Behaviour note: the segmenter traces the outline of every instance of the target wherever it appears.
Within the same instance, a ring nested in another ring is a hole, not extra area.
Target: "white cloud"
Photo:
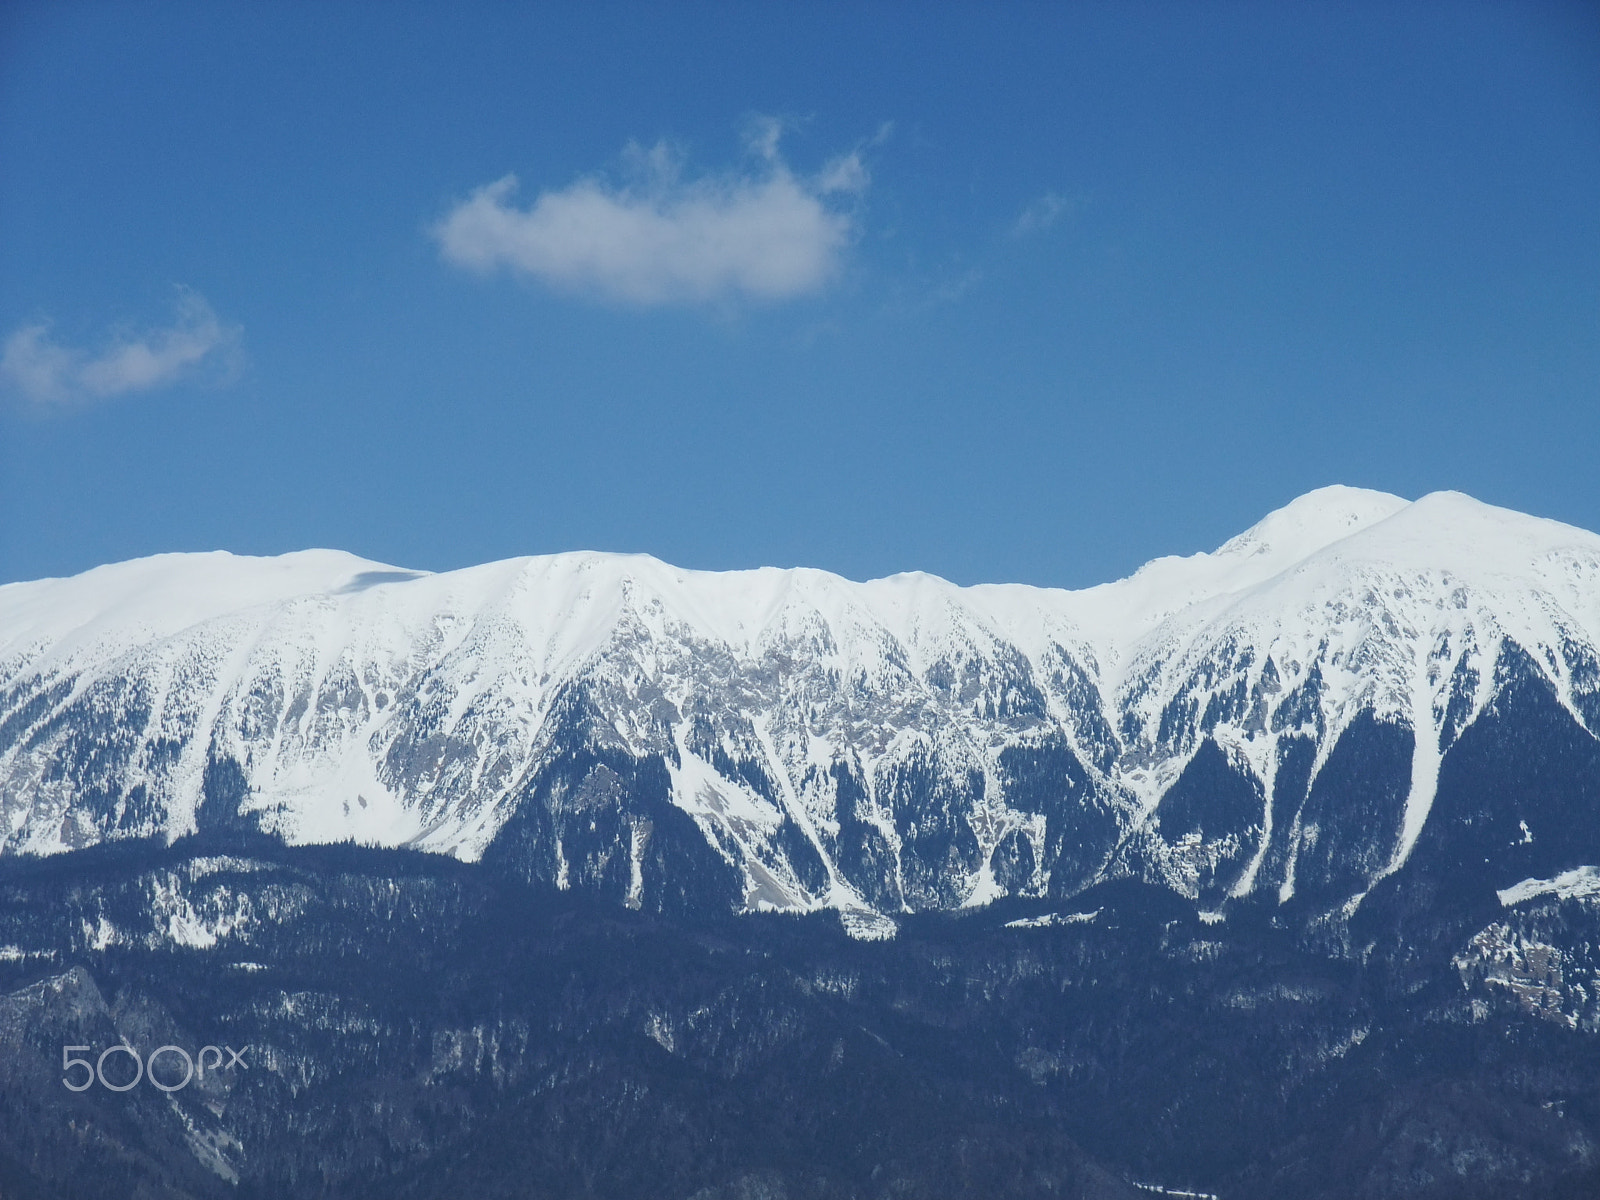
[[[152,389],[187,378],[208,365],[224,365],[237,348],[240,329],[224,325],[204,298],[190,289],[180,287],[175,320],[171,325],[135,337],[125,333],[115,335],[98,355],[55,341],[47,321],[20,327],[7,337],[0,355],[0,380],[30,401],[41,406],[63,406]]]
[[[1013,225],[1013,235],[1022,236],[1046,230],[1072,208],[1070,201],[1052,191],[1036,199],[1026,206]]]
[[[640,305],[694,304],[738,298],[775,301],[817,292],[836,277],[856,226],[847,200],[864,192],[871,181],[859,150],[830,161],[812,178],[793,174],[779,153],[780,123],[763,118],[753,124],[746,143],[754,161],[747,170],[691,180],[683,178],[681,158],[663,143],[647,149],[633,145],[624,154],[634,180],[616,187],[597,177],[582,178],[562,189],[541,192],[527,208],[512,201],[519,182],[513,174],[476,190],[433,227],[447,262],[484,273],[504,266],[550,285]]]

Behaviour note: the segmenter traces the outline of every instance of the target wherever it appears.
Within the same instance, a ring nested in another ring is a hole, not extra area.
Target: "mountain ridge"
[[[1334,488],[1292,503],[1210,554],[1168,559],[1089,593],[955,584],[917,573],[857,585],[817,571],[684,572],[652,559],[579,553],[430,576],[323,550],[271,559],[176,555],[0,592],[0,1187],[25,1196],[659,1196],[696,1200],[884,1200],[897,1195],[1113,1198],[1149,1194],[1352,1200],[1594,1196],[1600,1162],[1600,538],[1444,493],[1420,501]],[[124,1091],[63,1089],[62,1049],[125,1047],[154,1083]],[[247,1046],[249,1068],[176,1084],[177,1050]]]
[[[221,813],[288,841],[409,845],[476,861],[533,802],[547,809],[527,846],[557,886],[606,886],[639,903],[668,805],[691,819],[715,854],[742,874],[744,908],[838,908],[871,932],[893,913],[1071,891],[1120,874],[1151,878],[1208,904],[1268,891],[1287,902],[1330,817],[1309,816],[1318,781],[1352,728],[1389,745],[1405,798],[1378,800],[1377,824],[1396,826],[1335,871],[1350,901],[1404,864],[1427,820],[1442,755],[1493,698],[1500,661],[1515,646],[1583,730],[1600,728],[1600,536],[1443,492],[1415,500],[1337,486],[1307,493],[1210,553],[1155,560],[1121,581],[1075,592],[1005,584],[963,587],[917,572],[857,584],[810,568],[695,573],[640,555],[571,554],[516,559],[445,573],[413,572],[327,550],[254,560],[224,554],[155,556],[56,580],[0,586],[0,853],[54,853],[125,835],[175,838],[195,832],[224,764],[240,777]],[[1205,815],[1171,797],[1188,771],[1213,771],[1232,807]],[[666,795],[649,802],[614,780],[665,778]],[[1279,801],[1281,771],[1304,774],[1302,794]],[[616,823],[608,840],[578,827],[603,811]],[[1208,742],[1221,757],[1193,765]],[[653,758],[663,774],[630,772]]]

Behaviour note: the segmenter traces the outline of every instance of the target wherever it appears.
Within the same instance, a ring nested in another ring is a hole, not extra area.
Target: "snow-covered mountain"
[[[1429,825],[1443,759],[1509,686],[1534,685],[1588,737],[1600,733],[1600,536],[1442,492],[1415,501],[1338,486],[1304,495],[1212,553],[1153,561],[1128,579],[1078,592],[1003,585],[964,588],[918,573],[857,584],[816,570],[685,571],[647,557],[581,553],[514,560],[441,574],[407,571],[324,550],[259,560],[223,554],[167,555],[98,568],[77,577],[0,586],[0,854],[54,854],[113,839],[256,829],[297,844],[349,840],[495,861],[534,881],[607,892],[636,907],[699,900],[747,908],[838,909],[858,932],[886,931],[889,913],[980,904],[1004,895],[1065,896],[1121,874],[1167,884],[1212,912],[1247,894],[1341,906],[1402,866]],[[1530,841],[1558,834],[1506,796],[1507,815]]]

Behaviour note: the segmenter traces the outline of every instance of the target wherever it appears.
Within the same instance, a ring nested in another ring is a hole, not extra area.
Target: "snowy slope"
[[[1490,700],[1503,643],[1521,646],[1554,685],[1564,706],[1593,732],[1600,712],[1595,646],[1600,645],[1600,539],[1583,531],[1480,504],[1462,494],[1436,493],[1378,519],[1351,520],[1350,532],[1308,552],[1302,540],[1297,562],[1265,578],[1187,605],[1137,641],[1113,693],[1130,757],[1151,763],[1145,773],[1125,775],[1152,807],[1201,737],[1210,734],[1244,758],[1269,794],[1283,738],[1310,735],[1318,745],[1312,779],[1351,722],[1364,713],[1409,729],[1415,741],[1400,833],[1378,876],[1402,865],[1428,816],[1443,752]],[[1245,548],[1300,507],[1319,505],[1325,494],[1313,492],[1211,556],[1261,555]],[[1294,892],[1293,857],[1281,889],[1285,899]],[[1349,509],[1380,507],[1357,492]],[[1250,890],[1254,869],[1242,876],[1236,891]]]
[[[646,884],[655,821],[610,780],[625,761],[663,763],[672,803],[741,875],[747,907],[836,907],[871,925],[874,913],[981,902],[1009,892],[1066,894],[1112,872],[1149,874],[1193,895],[1271,888],[1286,899],[1331,844],[1313,783],[1349,729],[1406,737],[1410,761],[1393,830],[1360,851],[1357,878],[1368,884],[1403,863],[1428,817],[1441,755],[1492,699],[1504,645],[1520,646],[1579,724],[1600,728],[1600,536],[1440,492],[1413,503],[1380,493],[1329,487],[1302,497],[1212,553],[1154,561],[1126,580],[1078,592],[1001,585],[962,588],[920,573],[856,584],[817,570],[684,571],[647,557],[582,553],[513,560],[442,574],[406,571],[325,550],[255,560],[223,554],[169,555],[99,568],[76,578],[0,586],[0,853],[50,854],[116,837],[189,834],[209,802],[290,841],[413,845],[475,861],[520,809],[545,806],[533,840],[557,885],[610,877],[635,902]],[[1185,774],[1210,770],[1240,781],[1232,824],[1179,805]],[[1311,764],[1296,800],[1284,802],[1279,769],[1302,753]],[[601,809],[620,815],[615,837],[575,854]],[[211,802],[235,776],[244,790]]]

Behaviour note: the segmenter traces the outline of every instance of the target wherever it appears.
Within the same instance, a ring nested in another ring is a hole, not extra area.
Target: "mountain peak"
[[[1410,502],[1388,493],[1337,485],[1310,491],[1273,512],[1214,551],[1153,559],[1127,578],[1076,593],[1075,607],[1084,628],[1099,631],[1104,641],[1102,651],[1113,657],[1172,615],[1203,602],[1249,589],[1276,577],[1327,547],[1384,521],[1407,508]]]
[[[1224,543],[1209,557],[1257,560],[1259,565],[1273,567],[1272,574],[1338,541],[1395,515],[1411,505],[1409,501],[1389,493],[1334,484],[1310,491],[1271,513],[1244,532]]]

